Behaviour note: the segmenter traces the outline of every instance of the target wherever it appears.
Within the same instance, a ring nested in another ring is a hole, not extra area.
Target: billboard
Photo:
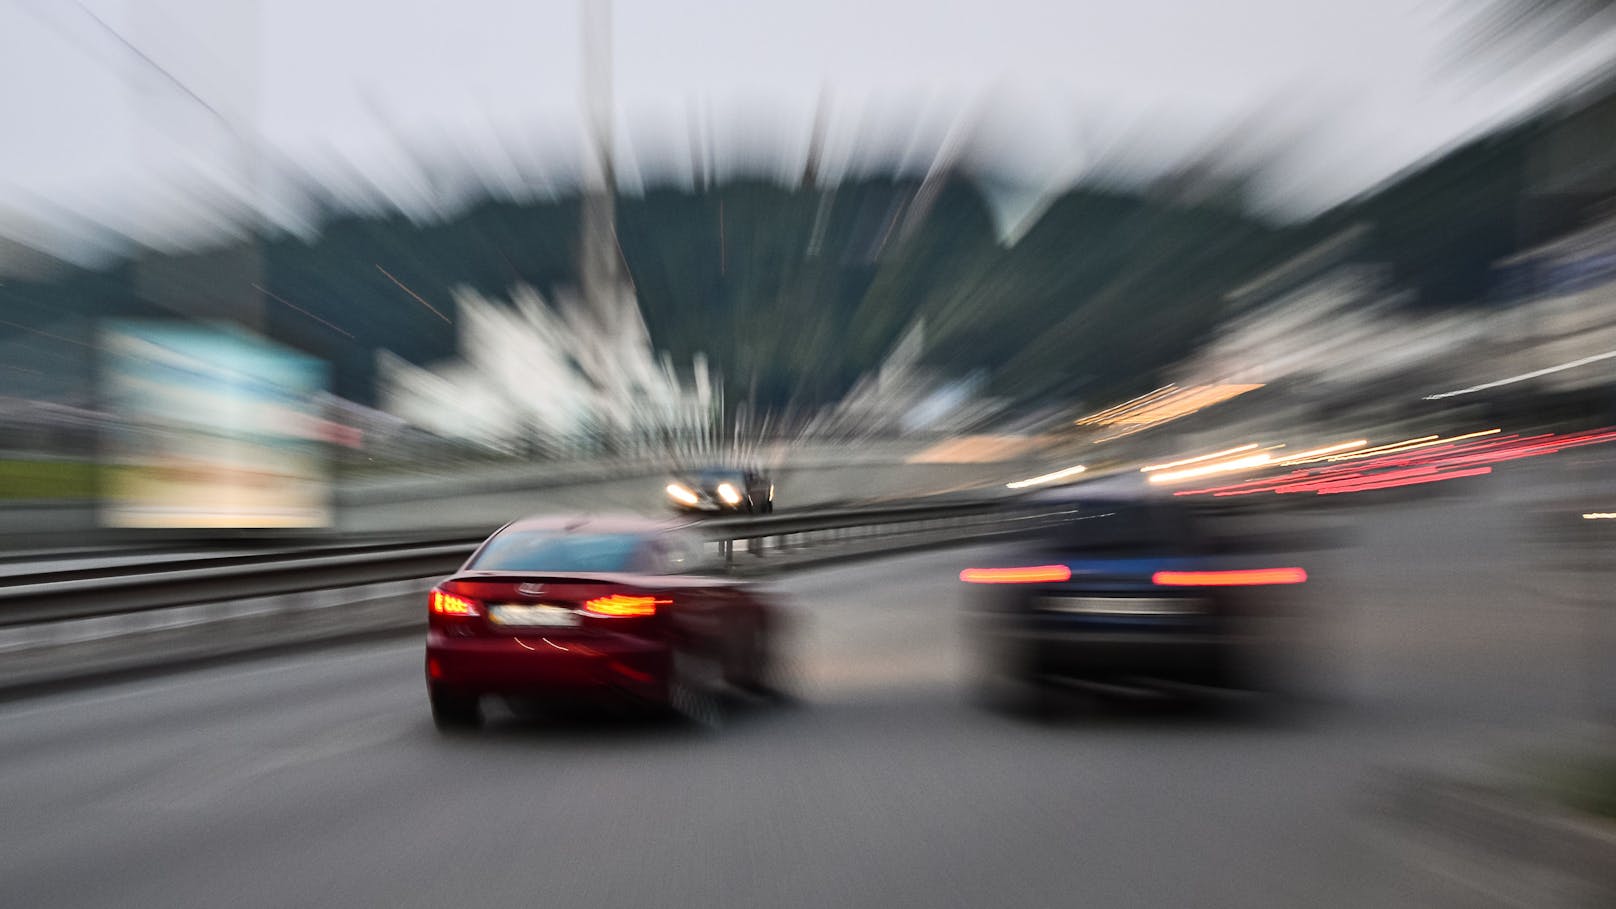
[[[325,363],[231,326],[169,321],[119,321],[101,326],[103,409],[116,416],[116,424],[106,435],[103,454],[102,524],[122,528],[311,528],[330,524],[330,480],[317,397],[328,383]]]

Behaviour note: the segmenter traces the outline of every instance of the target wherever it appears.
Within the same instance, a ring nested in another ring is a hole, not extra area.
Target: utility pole
[[[580,203],[578,276],[583,315],[590,334],[586,369],[603,398],[608,435],[614,448],[617,434],[626,434],[634,427],[634,378],[627,374],[634,357],[628,354],[644,327],[629,286],[616,232],[611,40],[612,10],[610,0],[580,0],[582,73],[581,85],[585,124],[585,161]]]
[[[612,335],[617,334],[625,274],[618,246],[615,218],[615,171],[613,157],[612,9],[610,0],[580,0],[583,66],[582,81],[586,128],[586,163],[581,211],[579,263],[580,293],[600,328]]]

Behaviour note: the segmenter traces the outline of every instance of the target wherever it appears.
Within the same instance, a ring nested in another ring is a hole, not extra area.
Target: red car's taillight
[[[450,617],[474,617],[482,614],[481,605],[478,601],[446,592],[434,588],[429,595],[429,607],[431,614]]]
[[[1152,582],[1159,586],[1253,586],[1295,584],[1303,583],[1308,579],[1305,570],[1298,567],[1211,571],[1158,571],[1153,574]]]
[[[614,594],[606,596],[593,598],[584,603],[583,612],[596,616],[618,618],[627,617],[648,617],[654,615],[658,606],[672,605],[672,600],[648,596]]]
[[[1064,582],[1071,579],[1071,569],[1065,565],[1045,565],[1039,566],[996,568],[967,568],[960,573],[960,580],[968,583],[987,584],[1010,584]]]

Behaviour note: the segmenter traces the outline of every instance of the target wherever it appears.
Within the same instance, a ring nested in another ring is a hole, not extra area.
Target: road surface
[[[1351,539],[1341,548],[1307,555],[1319,640],[1312,679],[1327,702],[1285,720],[1140,707],[1077,712],[1051,724],[1026,723],[973,710],[962,696],[956,571],[981,553],[963,548],[798,574],[781,583],[799,617],[800,706],[748,711],[717,738],[647,722],[496,719],[477,737],[440,739],[426,716],[419,641],[396,640],[254,660],[0,704],[0,905],[24,907],[550,906],[923,907],[1050,906],[1289,907],[1397,905],[1409,873],[1364,805],[1377,769],[1526,742],[1588,717],[1588,615],[1575,582],[1544,580],[1542,548],[1525,542],[1514,511],[1489,498],[1433,498],[1353,515]]]

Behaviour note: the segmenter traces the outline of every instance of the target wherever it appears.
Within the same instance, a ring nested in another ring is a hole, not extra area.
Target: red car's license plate
[[[489,616],[494,624],[505,626],[576,626],[580,621],[576,612],[569,607],[546,604],[500,604],[490,607]]]

